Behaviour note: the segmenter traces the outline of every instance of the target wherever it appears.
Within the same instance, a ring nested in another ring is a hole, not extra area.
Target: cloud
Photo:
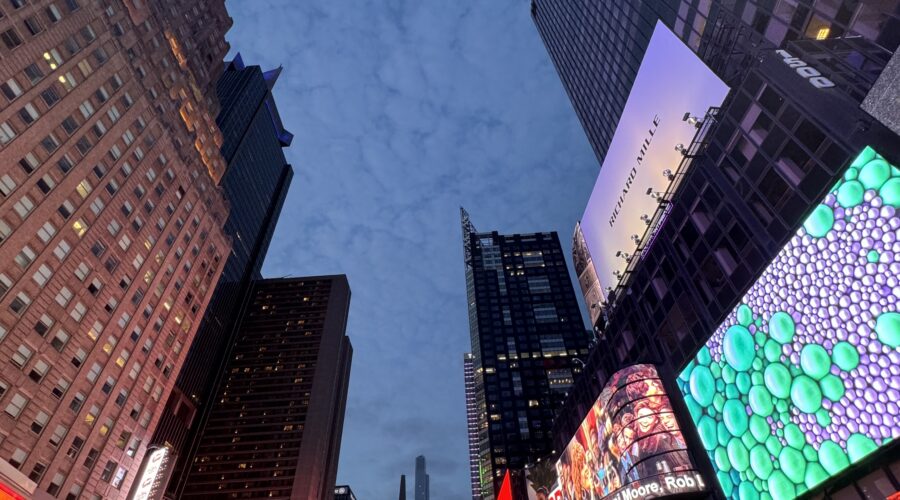
[[[247,64],[260,64],[265,69],[285,65],[274,91],[284,123],[296,136],[287,155],[296,172],[264,269],[265,276],[346,273],[353,291],[348,331],[355,349],[338,480],[351,485],[360,498],[395,498],[400,474],[407,474],[411,492],[415,455],[424,454],[428,460],[433,499],[463,499],[469,492],[462,363],[469,342],[458,206],[466,206],[479,229],[505,232],[558,231],[565,246],[589,196],[598,166],[522,0],[464,1],[424,0],[255,0],[226,3],[235,23],[228,37],[234,51],[241,51]]]

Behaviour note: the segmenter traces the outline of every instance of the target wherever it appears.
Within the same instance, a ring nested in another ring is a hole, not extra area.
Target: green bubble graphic
[[[832,228],[834,223],[834,213],[832,208],[824,204],[820,204],[814,209],[812,213],[803,224],[804,228],[809,235],[816,238],[824,237]]]
[[[727,398],[732,399],[739,399],[740,395],[736,385],[732,383],[726,385],[725,393]]]
[[[847,449],[850,461],[854,463],[857,462],[879,447],[870,437],[856,433],[850,436],[847,441]]]
[[[829,475],[833,475],[839,472],[850,464],[849,458],[839,445],[833,441],[829,440],[825,440],[820,446],[819,451],[819,462]]]
[[[745,304],[741,304],[738,308],[736,314],[738,322],[741,326],[748,327],[752,323],[753,319],[753,314],[752,310],[749,306]]]
[[[892,206],[895,208],[900,208],[900,177],[895,177],[888,180],[882,187],[879,193],[885,205]]]
[[[877,319],[875,328],[879,341],[892,348],[897,348],[900,344],[900,313],[894,312],[887,312],[879,315]]]
[[[803,347],[801,351],[801,357],[800,361],[801,367],[804,373],[815,380],[819,380],[828,373],[831,365],[831,359],[824,347],[814,344],[810,344]]]
[[[752,414],[749,419],[749,426],[750,433],[756,441],[763,442],[770,434],[770,428],[765,418],[756,414]]]
[[[805,472],[807,466],[807,462],[802,453],[794,448],[789,447],[785,447],[778,456],[778,461],[781,468],[785,475],[794,483],[803,483]]]
[[[850,371],[857,367],[859,363],[859,354],[856,347],[849,343],[844,341],[837,343],[832,350],[832,354],[834,362],[841,370]]]
[[[772,339],[766,341],[763,349],[765,357],[768,362],[775,362],[779,360],[781,356],[782,352],[782,347],[779,343]]]
[[[715,449],[718,444],[717,440],[716,423],[713,418],[704,415],[699,420],[697,426],[699,435],[706,451],[711,451]]]
[[[720,471],[727,472],[731,470],[732,466],[726,448],[722,447],[717,447],[713,453],[714,462],[716,466]]]
[[[738,496],[740,500],[759,500],[759,493],[753,485],[745,482],[740,484],[738,488]]]
[[[724,404],[723,413],[724,422],[729,432],[734,436],[739,436],[748,430],[748,417],[744,406],[739,400],[731,399]]]
[[[786,398],[790,395],[792,378],[787,368],[782,363],[773,363],[766,367],[764,373],[765,386],[771,394],[778,398]]]
[[[867,146],[867,147],[863,149],[851,164],[851,168],[857,169],[862,167],[874,159],[876,159],[876,151],[871,147]]]
[[[826,427],[831,424],[832,420],[828,411],[823,408],[816,412],[816,420],[818,424],[822,427]]]
[[[711,402],[716,392],[715,387],[715,380],[709,368],[701,365],[694,368],[690,377],[690,389],[691,395],[697,403],[702,407],[708,406]]]
[[[726,497],[731,497],[733,492],[732,491],[734,487],[729,474],[720,471],[716,474],[719,483]]]
[[[765,417],[770,415],[772,413],[774,406],[770,393],[763,386],[753,386],[749,392],[749,399],[751,408],[755,414]]]
[[[822,390],[823,395],[831,401],[836,402],[843,396],[845,391],[844,382],[837,376],[829,374],[824,377],[820,382],[820,386]]]
[[[871,189],[878,190],[890,178],[891,172],[890,166],[886,161],[879,159],[873,159],[860,169],[858,180],[859,179],[865,189]]]
[[[747,394],[751,387],[751,379],[748,373],[743,372],[737,374],[736,379],[736,385],[740,393]]]
[[[732,437],[732,435],[729,431],[726,425],[722,422],[718,422],[717,427],[717,441],[720,446],[726,446]]]
[[[776,456],[780,453],[783,448],[783,446],[778,438],[778,437],[770,435],[766,440],[765,444],[766,448],[770,454]]]
[[[727,445],[727,452],[730,463],[735,469],[742,472],[746,471],[749,466],[749,453],[746,447],[741,440],[737,438],[733,438]]]
[[[721,412],[724,406],[725,401],[725,397],[720,393],[716,393],[713,397],[712,403],[713,407],[717,412]],[[724,387],[721,389],[724,390]]]
[[[751,335],[746,327],[738,325],[734,325],[726,331],[723,343],[723,354],[730,367],[738,371],[745,371],[749,369],[754,359],[755,349],[754,343]]]
[[[795,406],[805,413],[814,413],[821,408],[822,400],[822,394],[818,384],[811,378],[805,375],[801,375],[794,380],[791,387],[791,400]]]
[[[756,476],[764,480],[768,478],[771,475],[773,467],[769,452],[764,445],[757,445],[750,450],[750,464],[752,469]]]
[[[806,444],[805,437],[799,426],[793,423],[785,425],[784,430],[785,438],[789,446],[799,450]]]
[[[704,346],[704,347],[700,349],[696,358],[698,363],[701,365],[707,366],[712,362],[711,354],[708,347]]]
[[[795,496],[795,486],[787,476],[781,471],[776,471],[767,479],[768,488],[774,500],[792,500]]]
[[[795,324],[792,317],[787,312],[780,311],[773,314],[769,322],[769,332],[770,336],[780,343],[785,344],[792,341],[795,331]]]
[[[829,476],[828,472],[818,463],[813,462],[808,464],[805,474],[804,483],[807,488],[811,488],[826,480]]]
[[[876,263],[879,261],[880,255],[878,251],[874,250],[870,250],[867,254],[866,256],[867,262],[872,263]]]
[[[817,452],[813,446],[809,444],[803,446],[802,452],[804,456],[808,462],[817,462],[818,458]]]
[[[862,184],[855,180],[851,180],[846,182],[838,188],[837,200],[840,205],[846,208],[852,208],[858,205],[864,201],[864,196],[865,190]]]
[[[700,417],[703,413],[703,408],[696,402],[692,396],[686,394],[685,398],[685,402],[693,421],[698,421]]]

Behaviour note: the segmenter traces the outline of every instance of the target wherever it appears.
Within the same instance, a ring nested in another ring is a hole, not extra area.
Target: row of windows
[[[43,15],[39,12],[25,18],[22,22],[22,29],[27,32],[32,36],[36,36],[45,31],[43,22],[54,24],[59,22],[63,16],[61,9],[54,3],[50,3],[44,10]],[[18,28],[12,27],[0,33],[0,38],[7,49],[11,51],[15,49],[24,43],[23,39]],[[62,2],[69,13],[77,11],[80,7],[79,0],[62,0]],[[25,6],[29,2],[26,0],[9,0],[10,5],[15,12]],[[0,20],[6,16],[1,7],[0,7]],[[43,17],[46,21],[41,21]]]

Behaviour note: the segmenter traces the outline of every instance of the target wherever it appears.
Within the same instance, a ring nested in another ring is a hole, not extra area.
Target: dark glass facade
[[[634,252],[643,255],[639,262],[632,263],[599,324],[604,339],[587,359],[586,375],[578,379],[553,430],[557,450],[567,443],[611,372],[635,362],[657,362],[664,377],[671,381],[700,348],[857,155],[865,146],[872,146],[891,163],[900,159],[899,137],[858,108],[897,46],[899,2],[787,1],[680,1],[673,22],[664,9],[659,15],[732,89],[731,94],[702,129],[679,168],[680,187],[666,195],[659,210],[671,209],[650,247]],[[854,481],[870,469],[896,486],[898,477],[887,469],[898,456],[897,445],[882,450],[859,465],[858,469],[825,482],[815,492],[858,498],[866,480]],[[672,397],[697,463],[710,478],[713,470],[680,397]],[[809,64],[836,84],[830,88],[816,88],[774,52],[779,47]],[[606,2],[594,3],[589,18],[614,15]],[[570,38],[568,52],[603,50]],[[588,121],[605,121],[604,114],[589,114]],[[542,1],[537,1],[536,20],[540,18]],[[680,394],[673,385],[668,394]]]
[[[657,20],[661,20],[694,50],[729,84],[737,83],[759,47],[776,47],[793,40],[844,37],[862,37],[891,52],[900,44],[900,8],[897,1],[816,0],[635,0],[626,2],[581,0],[532,0],[530,12],[598,159],[602,164]]]
[[[202,427],[200,442],[181,498],[333,498],[353,348],[345,333],[351,291],[344,275],[255,281],[251,295],[251,303],[239,325],[237,337],[225,368],[225,376],[209,417]]]
[[[586,354],[590,337],[585,329],[557,233],[543,233],[502,235],[496,232],[478,232],[471,223],[466,212],[462,210],[463,238],[473,360],[475,409],[478,429],[478,459],[480,463],[480,494],[485,499],[495,499],[506,470],[518,471],[552,452],[551,426],[555,415],[580,368],[577,357]]]
[[[282,126],[271,90],[281,69],[264,73],[258,66],[245,66],[239,54],[225,69],[216,86],[221,108],[217,123],[223,134],[224,141],[221,150],[228,165],[222,184],[231,209],[224,229],[232,240],[232,249],[197,336],[191,348],[155,433],[153,443],[161,445],[167,444],[174,450],[168,495],[174,495],[183,486],[185,469],[196,445],[198,423],[204,420],[215,388],[222,375],[222,368],[237,321],[248,300],[251,281],[261,278],[260,271],[293,175],[292,169],[286,160],[282,149],[290,145],[292,137]]]

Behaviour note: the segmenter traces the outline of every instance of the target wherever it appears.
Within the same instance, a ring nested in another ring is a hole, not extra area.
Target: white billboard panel
[[[633,254],[637,245],[635,235],[642,236],[647,228],[646,218],[652,217],[659,202],[647,193],[664,193],[671,181],[666,171],[675,172],[683,157],[676,144],[689,145],[698,129],[684,121],[685,113],[702,118],[710,107],[720,106],[729,91],[728,87],[679,39],[662,23],[658,22],[644,57],[581,221],[581,230],[602,287],[616,287],[616,271],[624,272],[627,262],[623,254]]]

